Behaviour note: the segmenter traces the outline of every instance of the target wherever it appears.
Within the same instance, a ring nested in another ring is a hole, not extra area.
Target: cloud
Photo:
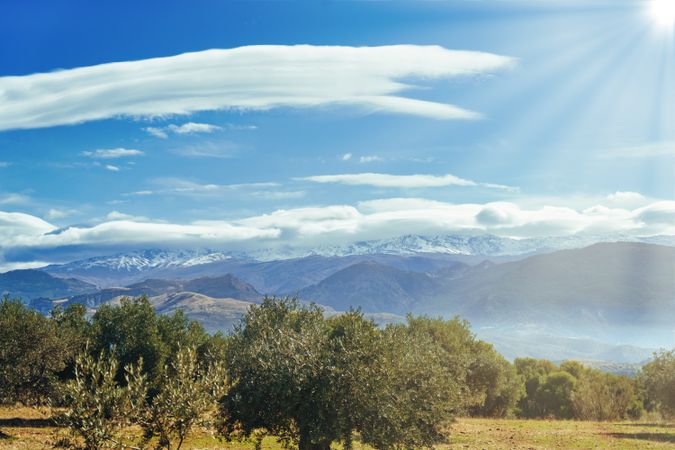
[[[37,217],[28,214],[12,212],[6,212],[0,211],[0,242],[3,242],[3,246],[9,246],[25,237],[44,235],[56,229],[55,226]]]
[[[75,215],[80,213],[80,211],[73,209],[59,209],[53,208],[48,210],[45,216],[49,219],[53,220],[56,219],[60,219]]]
[[[26,204],[31,200],[29,196],[22,194],[16,193],[12,193],[4,194],[0,193],[0,205],[11,205]]]
[[[352,153],[346,153],[342,155],[341,159],[344,161],[348,161],[352,159]]]
[[[362,156],[359,158],[359,162],[361,163],[380,162],[384,161],[384,158],[374,155],[365,155],[367,156]]]
[[[136,191],[124,194],[126,196],[149,196],[154,194],[155,192],[151,190],[139,190],[141,191]]]
[[[144,155],[144,152],[139,150],[122,148],[115,148],[113,149],[99,149],[92,151],[86,151],[82,153],[83,155],[91,158],[100,159],[115,159],[136,156],[140,156]]]
[[[634,210],[600,205],[580,211],[567,207],[544,205],[534,208],[524,208],[513,203],[505,202],[454,204],[419,198],[390,198],[360,202],[354,205],[335,205],[276,210],[271,213],[234,220],[200,220],[185,224],[159,222],[114,211],[101,223],[58,228],[43,220],[27,214],[0,212],[0,239],[6,251],[43,250],[87,245],[96,246],[170,246],[174,245],[191,246],[226,245],[230,248],[247,248],[256,249],[286,245],[309,246],[337,244],[362,240],[387,238],[411,233],[433,235],[451,234],[459,232],[484,233],[513,237],[533,237],[575,235],[611,235],[615,233],[634,236],[675,235],[675,201],[660,201]]]
[[[296,179],[320,183],[336,183],[348,185],[364,185],[382,188],[428,188],[452,186],[477,186],[510,191],[517,191],[519,188],[491,183],[478,183],[474,181],[462,178],[449,174],[440,176],[432,175],[396,175],[377,173],[360,173],[356,174],[321,175],[299,178]]]
[[[127,116],[148,118],[223,109],[260,110],[282,107],[313,108],[333,105],[355,107],[367,112],[397,113],[439,119],[474,119],[480,117],[478,113],[447,104],[413,99],[397,95],[425,81],[479,75],[505,69],[515,64],[512,58],[484,52],[450,50],[437,46],[397,45],[376,47],[263,45],[210,50],[167,57],[105,64],[29,75],[0,77],[0,130],[39,128]]]
[[[129,221],[142,222],[146,222],[151,221],[147,217],[141,216],[135,216],[124,213],[117,211],[112,211],[106,215],[104,221]]]
[[[199,183],[194,181],[178,178],[169,177],[165,178],[156,178],[150,182],[158,188],[152,190],[138,191],[123,194],[127,196],[172,195],[176,195],[190,197],[197,199],[209,199],[236,194],[238,196],[245,196],[261,200],[280,200],[301,198],[306,195],[306,191],[286,191],[281,189],[281,184],[274,182],[261,182],[230,184],[225,185],[210,183]]]
[[[114,172],[119,172],[120,170],[121,169],[117,166],[108,164],[108,165],[103,166],[108,170]]]
[[[164,139],[168,138],[168,134],[167,133],[163,128],[151,127],[147,127],[142,129],[151,135],[159,138]]]
[[[237,144],[227,141],[222,141],[216,142],[212,141],[208,141],[172,149],[170,151],[175,154],[186,157],[195,158],[212,158],[225,159],[234,157],[240,148]]]
[[[172,124],[166,127],[176,134],[184,134],[207,133],[211,133],[217,131],[222,130],[222,128],[218,126],[209,124],[189,122],[179,126]]]
[[[3,273],[15,270],[35,269],[39,268],[44,267],[51,263],[40,261],[16,262],[6,262],[0,261],[0,273]]]
[[[11,163],[4,161],[0,161],[0,168],[5,168],[10,166],[11,164]]]
[[[633,207],[641,206],[649,202],[648,198],[641,194],[636,192],[622,191],[618,191],[614,193],[607,196],[607,199],[611,204],[616,206]]]
[[[171,132],[180,135],[185,135],[201,133],[211,133],[222,130],[222,127],[210,124],[190,122],[180,125],[171,124],[165,127],[160,128],[156,127],[148,127],[143,130],[156,137],[164,139],[168,138],[168,133]]]
[[[295,199],[302,198],[306,196],[306,191],[255,191],[248,194],[250,196],[254,198],[265,200],[282,200]]]

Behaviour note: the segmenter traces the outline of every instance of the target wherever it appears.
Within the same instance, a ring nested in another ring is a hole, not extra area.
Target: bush
[[[638,404],[633,383],[628,378],[600,372],[597,370],[587,369],[579,374],[579,378],[572,394],[572,401],[574,409],[574,417],[583,420],[607,421],[625,419],[629,417],[639,418],[641,414]]]

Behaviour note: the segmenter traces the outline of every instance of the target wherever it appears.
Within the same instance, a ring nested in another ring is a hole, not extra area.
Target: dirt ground
[[[604,423],[569,421],[472,419],[463,418],[457,420],[450,431],[448,444],[438,446],[439,449],[656,449],[662,448],[675,449],[675,424],[657,423]],[[30,450],[51,449],[58,438],[67,435],[66,431],[58,428],[51,422],[49,410],[17,407],[0,408],[0,431],[6,436],[0,436],[0,450]],[[219,441],[206,433],[197,433],[184,445],[184,449],[226,449],[233,450],[254,449],[251,443],[228,443]],[[270,438],[264,442],[263,449],[282,449],[280,445]]]

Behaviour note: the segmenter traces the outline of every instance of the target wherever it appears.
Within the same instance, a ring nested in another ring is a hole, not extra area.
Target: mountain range
[[[407,313],[468,319],[480,337],[494,343],[507,356],[541,356],[556,360],[571,357],[633,364],[647,358],[653,348],[674,346],[675,314],[675,247],[641,242],[606,242],[580,248],[540,251],[533,254],[505,255],[502,247],[490,245],[496,241],[486,236],[479,247],[495,256],[442,252],[438,253],[354,254],[343,256],[317,255],[271,261],[256,261],[249,257],[203,250],[193,251],[148,250],[84,260],[37,270],[20,270],[0,275],[0,290],[26,299],[45,311],[52,305],[47,298],[83,303],[93,310],[103,303],[117,301],[124,296],[148,295],[159,312],[166,313],[179,308],[211,330],[227,331],[251,304],[259,301],[265,295],[298,295],[301,300],[321,304],[330,314],[356,307],[381,324],[404,320]],[[409,250],[421,240],[401,238]]]

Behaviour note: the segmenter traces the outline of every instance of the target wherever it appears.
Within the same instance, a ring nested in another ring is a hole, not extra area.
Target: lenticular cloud
[[[32,75],[0,77],[0,130],[37,128],[78,123],[122,116],[148,117],[225,109],[266,109],[278,107],[294,107],[305,108],[335,105],[358,107],[367,111],[406,114],[441,119],[470,119],[480,117],[478,113],[447,104],[413,99],[396,95],[426,80],[490,73],[511,66],[512,58],[488,53],[450,50],[437,46],[398,45],[376,47],[302,46],[248,46],[231,49],[218,49],[136,61],[111,63]]]

